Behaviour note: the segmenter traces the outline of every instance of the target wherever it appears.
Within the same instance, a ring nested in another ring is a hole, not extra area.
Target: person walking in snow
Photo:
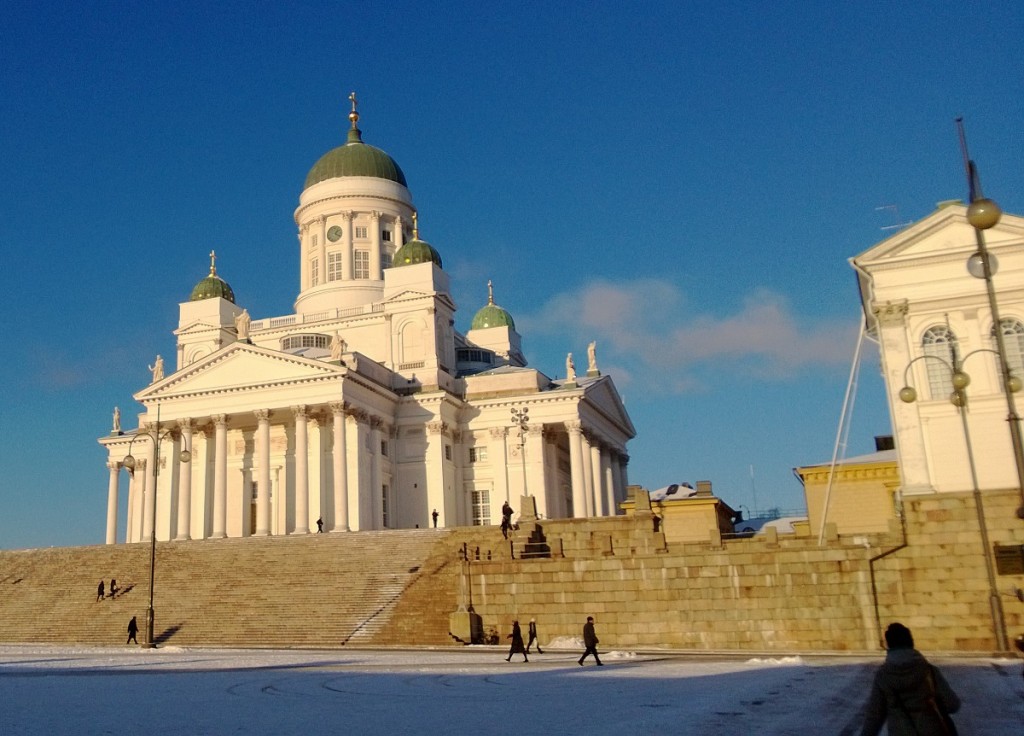
[[[861,732],[862,736],[876,736],[887,723],[889,736],[911,736],[915,735],[950,736],[957,733],[949,714],[957,712],[961,705],[960,700],[939,671],[916,650],[910,629],[899,623],[889,624],[884,635],[887,649],[885,661],[876,673],[866,710],[865,721]]]
[[[128,638],[126,644],[134,642],[134,643],[138,644],[137,637],[138,627],[136,618],[134,615],[127,626]]]
[[[583,667],[585,658],[592,654],[598,666],[604,664],[600,661],[596,647],[599,641],[596,635],[593,616],[589,616],[586,623],[583,628],[583,638],[586,649],[583,655],[578,661],[579,665]]]
[[[103,600],[105,596],[104,583],[103,579],[98,583],[97,596],[97,601]]]
[[[537,648],[537,652],[542,654],[543,652],[540,646],[537,634],[537,628],[535,619],[531,618],[528,627],[528,641],[526,647],[526,653],[529,653],[531,647],[536,641]]]
[[[520,626],[518,620],[514,620],[512,626],[512,633],[506,637],[512,640],[508,656],[505,661],[511,661],[511,656],[515,653],[519,653],[523,654],[524,662],[529,662],[524,644]]]

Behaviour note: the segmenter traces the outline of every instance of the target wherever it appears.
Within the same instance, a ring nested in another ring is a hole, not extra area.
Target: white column
[[[108,484],[108,499],[106,533],[106,544],[116,544],[117,506],[118,508],[118,488],[120,464],[113,461],[108,461],[107,465],[109,473]]]
[[[582,456],[586,512],[586,517],[592,517],[598,515],[595,503],[594,484],[594,468],[591,438],[587,432],[583,432],[582,440],[583,458]]]
[[[371,431],[371,482],[373,507],[373,528],[379,529],[384,528],[383,520],[382,477],[381,455],[380,450],[382,420],[378,417],[371,417],[370,423]]]
[[[146,480],[145,485],[143,531],[142,541],[149,541],[155,532],[156,494],[157,481],[156,440],[152,438],[148,444],[147,471],[145,475]]]
[[[258,421],[257,435],[255,439],[256,458],[255,463],[258,473],[258,491],[256,529],[254,536],[268,536],[270,532],[270,501],[271,489],[270,454],[270,435],[269,410],[261,409],[253,412]]]
[[[546,488],[544,468],[545,464],[543,434],[543,424],[530,425],[527,431],[524,461],[526,465],[527,485],[526,492],[535,498],[537,513],[543,518],[549,518],[548,499]]]
[[[496,517],[497,513],[504,501],[511,501],[509,494],[508,466],[507,459],[508,453],[506,445],[506,427],[491,427],[490,432],[490,442],[488,454],[492,464],[493,472],[494,495],[491,499],[491,506],[492,522]]]
[[[370,274],[371,280],[382,280],[381,254],[381,228],[380,224],[381,214],[380,212],[375,211],[371,213],[371,227]]]
[[[342,241],[342,249],[343,253],[342,264],[341,279],[345,281],[351,280],[353,276],[353,217],[351,212],[346,212],[339,215],[343,220],[342,228],[343,232]]]
[[[331,402],[330,407],[333,417],[333,450],[332,454],[333,468],[333,500],[334,522],[332,532],[345,532],[350,530],[349,521],[348,490],[347,435],[347,419],[344,402]]]
[[[582,424],[579,420],[564,423],[569,435],[570,465],[571,473],[573,508],[573,517],[582,518],[587,516],[586,487],[584,471],[585,465],[583,447]]]
[[[619,514],[618,506],[624,499],[624,488],[621,483],[622,479],[622,470],[620,464],[620,454],[617,450],[610,454],[610,468],[615,504],[615,513]]]
[[[605,516],[613,516],[617,514],[618,510],[616,502],[615,483],[611,462],[612,451],[610,447],[606,446],[602,448],[601,457],[601,472],[603,484]]]
[[[135,481],[136,475],[134,471],[129,471],[129,482],[126,525],[126,544],[135,541],[133,534],[137,532],[138,524],[135,517],[138,504],[137,499],[137,487]],[[141,472],[141,468],[137,468],[137,472]]]
[[[623,453],[619,455],[620,487],[620,492],[621,494],[620,501],[624,501],[626,499],[628,482],[628,477],[627,468],[629,460],[629,456]]]
[[[292,407],[295,417],[295,462],[296,484],[295,492],[296,502],[296,519],[295,534],[309,534],[309,486],[308,459],[307,408],[303,405]]]
[[[602,459],[602,443],[595,436],[591,443],[591,460],[592,470],[591,474],[593,487],[593,503],[596,516],[608,516],[608,511],[606,504],[606,498],[604,490],[604,479]]]
[[[212,416],[215,427],[215,459],[214,482],[213,521],[211,538],[226,538],[227,455],[227,415],[221,414]]]
[[[179,477],[177,523],[177,531],[175,540],[190,540],[191,511],[192,462],[180,462],[180,453],[176,453],[174,461],[178,463]],[[182,438],[182,449],[191,453],[193,442],[192,438],[193,426],[191,419],[185,417],[178,422]]]

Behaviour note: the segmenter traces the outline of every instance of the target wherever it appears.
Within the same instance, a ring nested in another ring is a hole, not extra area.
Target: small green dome
[[[494,303],[493,298],[493,287],[490,281],[488,283],[489,294],[488,303],[475,314],[471,324],[471,329],[475,330],[496,327],[507,327],[513,330],[515,329],[514,321],[509,312]]]
[[[191,292],[190,301],[196,301],[214,298],[222,298],[232,303],[236,303],[233,291],[229,284],[217,275],[215,267],[215,253],[211,252],[210,256],[211,258],[210,273],[195,286]]]
[[[389,180],[407,187],[405,175],[397,163],[386,152],[362,142],[361,133],[357,127],[349,130],[347,142],[323,155],[310,170],[305,180],[304,189],[329,179],[353,176],[373,177]]]
[[[393,257],[393,267],[418,264],[432,261],[440,268],[442,268],[442,258],[436,249],[428,243],[417,238],[415,238],[402,245]]]

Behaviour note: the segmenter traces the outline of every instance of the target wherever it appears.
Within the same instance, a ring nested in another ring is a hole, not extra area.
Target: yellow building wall
[[[835,523],[838,534],[886,533],[891,519],[897,518],[894,498],[900,482],[898,467],[895,461],[836,466],[835,480],[830,491],[828,489],[830,470],[828,466],[815,466],[795,469],[804,484],[810,530],[812,535],[818,535],[825,512],[826,492],[828,496],[827,523]]]

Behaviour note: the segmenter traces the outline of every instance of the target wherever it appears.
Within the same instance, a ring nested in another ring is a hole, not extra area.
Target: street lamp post
[[[148,604],[145,639],[143,645],[146,649],[155,647],[154,630],[154,592],[156,537],[156,497],[159,475],[160,443],[169,436],[175,436],[177,431],[174,427],[161,432],[160,409],[158,404],[156,422],[154,427],[145,431],[138,431],[129,444],[128,453],[122,461],[123,465],[133,474],[136,466],[136,460],[131,452],[134,441],[140,437],[148,437],[154,444],[154,465],[153,472],[154,482],[152,503],[153,507],[153,521],[151,530],[150,547],[149,599]],[[191,451],[186,447],[179,452],[179,460],[183,463],[189,463],[191,459]]]
[[[529,428],[528,421],[528,406],[521,409],[513,407],[511,410],[511,414],[513,426],[518,427],[519,435],[520,458],[522,463],[523,485],[523,496],[528,495],[527,482],[527,474],[525,448],[525,442],[526,434]]]
[[[962,365],[972,354],[980,352],[995,352],[988,349],[977,349],[959,359],[955,350],[951,352],[952,364],[937,355],[922,355],[910,361],[904,369],[904,386],[899,392],[899,398],[906,403],[914,403],[917,398],[917,391],[909,383],[909,372],[914,363],[920,360],[933,360],[938,361],[949,370],[953,391],[950,396],[951,403],[956,406],[961,420],[981,541],[981,545],[988,579],[990,612],[998,650],[1004,652],[1009,650],[1005,619],[997,583],[995,570],[990,551],[990,546],[982,496],[979,485],[967,416],[967,395],[965,390],[970,382],[970,376],[962,370]]]
[[[967,267],[971,275],[984,280],[991,314],[1004,395],[1006,400],[1009,428],[1017,475],[1017,484],[1020,495],[1020,505],[1017,510],[1017,517],[1024,520],[1024,446],[1021,433],[1020,417],[1017,411],[1013,394],[1021,385],[1020,379],[1012,375],[1007,356],[995,291],[992,278],[998,266],[996,259],[988,251],[983,232],[997,224],[1003,212],[994,201],[983,196],[976,165],[969,157],[962,118],[956,118],[969,190],[968,221],[975,230],[977,250],[968,260]]]

